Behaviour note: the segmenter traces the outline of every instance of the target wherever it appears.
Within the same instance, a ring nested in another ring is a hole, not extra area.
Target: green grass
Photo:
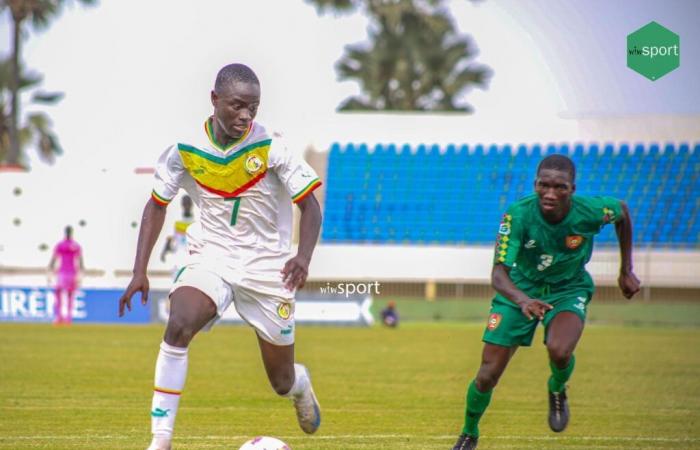
[[[410,449],[450,449],[462,424],[465,388],[480,363],[482,324],[406,322],[399,329],[300,327],[297,336],[297,357],[311,368],[315,388],[324,412],[322,428],[316,436],[306,437],[298,428],[291,404],[273,394],[267,383],[252,330],[244,327],[220,326],[196,338],[190,351],[190,369],[178,419],[175,449],[237,449],[249,436],[270,435],[282,438],[295,450]],[[550,433],[546,423],[546,396],[547,362],[540,329],[533,348],[520,350],[502,379],[482,423],[481,449],[700,449],[700,328],[590,325],[577,351],[577,368],[569,385],[572,420],[565,434]],[[149,415],[154,363],[163,326],[76,326],[58,329],[48,325],[1,324],[0,333],[0,449],[145,449],[149,440]]]

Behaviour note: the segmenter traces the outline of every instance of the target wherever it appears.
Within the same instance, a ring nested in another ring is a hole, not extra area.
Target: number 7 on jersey
[[[232,208],[232,212],[231,216],[230,223],[231,226],[235,226],[236,224],[239,208],[241,199],[240,197],[233,197],[231,198],[226,198],[225,201],[230,201],[233,203]]]

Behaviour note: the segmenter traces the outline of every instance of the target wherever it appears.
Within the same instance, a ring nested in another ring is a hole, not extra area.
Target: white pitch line
[[[496,436],[482,435],[482,440],[513,440],[536,441],[596,441],[615,442],[619,441],[628,442],[671,442],[675,443],[692,442],[700,442],[700,438],[688,437],[654,437],[632,436],[572,436],[566,437],[554,436],[550,437],[542,436],[500,435]],[[351,434],[344,435],[320,435],[311,437],[293,436],[278,436],[279,438],[290,441],[303,439],[320,440],[339,440],[400,439],[452,440],[455,436],[449,435],[432,436],[405,434],[371,434],[367,435]],[[0,442],[16,440],[82,440],[86,439],[119,440],[134,439],[135,435],[128,436],[122,435],[41,435],[37,436],[6,436],[0,437]],[[197,436],[177,436],[176,440],[226,440],[249,439],[252,435],[231,435],[221,436],[217,435]]]

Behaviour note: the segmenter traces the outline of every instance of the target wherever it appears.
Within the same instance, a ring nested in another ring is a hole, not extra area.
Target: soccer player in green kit
[[[534,194],[523,198],[509,207],[499,227],[492,276],[492,285],[497,293],[493,300],[487,325],[483,338],[484,346],[481,365],[475,379],[469,385],[466,399],[465,422],[462,433],[452,450],[471,450],[476,449],[479,435],[478,424],[490,401],[493,390],[518,346],[530,346],[539,320],[545,325],[545,343],[549,354],[551,374],[548,382],[549,400],[549,427],[556,432],[562,432],[568,424],[569,414],[565,384],[570,378],[575,366],[574,350],[583,330],[587,308],[594,291],[593,282],[585,267],[592,254],[593,238],[606,224],[614,223],[621,253],[621,264],[618,284],[624,296],[629,299],[639,291],[640,282],[633,272],[632,259],[632,224],[627,206],[622,201],[609,197],[593,197],[575,196],[575,166],[567,156],[556,154],[544,158],[538,166]]]

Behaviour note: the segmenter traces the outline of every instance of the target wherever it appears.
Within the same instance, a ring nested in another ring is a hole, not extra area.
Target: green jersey
[[[560,223],[552,224],[546,221],[542,216],[537,195],[533,194],[523,198],[509,207],[500,224],[496,247],[494,264],[503,264],[512,268],[511,278],[515,280],[522,276],[533,281],[553,284],[566,280],[571,280],[581,275],[592,254],[594,236],[599,233],[604,225],[618,221],[622,216],[621,201],[611,197],[596,197],[573,196],[571,208],[567,215]]]

